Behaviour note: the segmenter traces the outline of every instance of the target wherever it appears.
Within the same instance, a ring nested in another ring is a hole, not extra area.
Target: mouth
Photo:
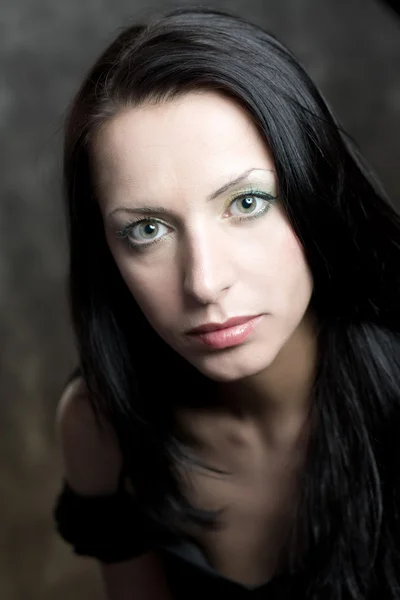
[[[236,326],[241,325],[252,319],[256,318],[256,315],[248,316],[234,317],[222,323],[207,323],[194,328],[187,332],[189,334],[196,334],[207,333],[221,330]]]
[[[234,317],[223,323],[206,323],[187,332],[190,337],[196,341],[206,345],[217,349],[221,349],[242,344],[251,334],[263,315],[252,315],[250,316]]]

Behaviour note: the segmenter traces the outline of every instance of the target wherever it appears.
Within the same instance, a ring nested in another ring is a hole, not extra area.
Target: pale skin
[[[306,418],[316,359],[316,328],[309,307],[313,283],[301,246],[289,224],[279,198],[279,191],[272,154],[247,113],[231,100],[212,92],[190,94],[155,105],[150,104],[122,110],[99,131],[93,144],[93,159],[107,242],[123,278],[152,327],[172,347],[213,382],[223,402],[219,411],[187,410],[176,416],[195,439],[195,450],[203,461],[231,474],[217,478],[199,470],[187,474],[187,494],[203,508],[226,507],[221,530],[198,533],[198,540],[213,568],[241,584],[261,585],[279,571],[281,552],[296,503],[298,478],[304,458],[307,439]],[[79,493],[90,494],[114,491],[121,463],[117,441],[107,423],[100,433],[90,414],[82,382],[75,382],[65,394],[60,406],[59,420],[67,480]],[[153,555],[102,568],[110,600],[161,599],[168,597],[161,565]],[[226,349],[215,349],[193,341],[186,331],[208,322],[221,322],[242,315],[261,315],[254,330],[244,342]]]

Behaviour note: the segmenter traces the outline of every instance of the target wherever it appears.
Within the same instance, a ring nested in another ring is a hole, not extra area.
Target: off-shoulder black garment
[[[141,511],[134,497],[124,489],[120,487],[115,494],[100,496],[82,496],[77,494],[65,483],[55,505],[54,515],[58,531],[65,540],[72,545],[75,553],[96,558],[105,563],[117,562],[140,556],[148,551],[156,551],[162,559],[173,596],[176,600],[205,600],[207,594],[217,594],[219,598],[237,600],[244,598],[275,600],[302,600],[300,575],[280,575],[260,586],[254,587],[244,586],[221,575],[211,567],[200,547],[191,541],[177,538],[165,533]]]
[[[151,520],[140,507],[134,496],[125,490],[122,476],[118,489],[114,494],[99,496],[85,496],[76,494],[65,481],[54,508],[54,516],[57,529],[65,541],[72,545],[74,552],[79,555],[93,557],[105,563],[117,562],[140,556],[149,551],[157,552],[164,563],[168,581],[175,600],[206,600],[207,594],[228,600],[239,600],[243,598],[274,600],[302,600],[304,588],[299,574],[280,575],[260,586],[252,587],[239,584],[220,574],[210,565],[200,547],[192,541],[175,537],[162,530],[161,526]],[[79,375],[79,369],[71,375],[70,380]]]

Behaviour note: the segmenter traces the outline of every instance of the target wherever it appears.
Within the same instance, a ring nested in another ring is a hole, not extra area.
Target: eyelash
[[[162,241],[165,236],[161,236],[152,241],[141,243],[132,242],[130,235],[134,227],[145,223],[149,224],[154,223],[159,223],[167,227],[169,226],[161,220],[153,217],[152,218],[148,218],[133,220],[128,223],[116,232],[117,237],[126,241],[130,248],[136,251],[145,251],[150,247]],[[237,222],[242,222],[252,220],[260,217],[268,212],[277,197],[261,191],[255,190],[250,190],[233,197],[230,201],[227,208],[231,207],[236,202],[242,200],[247,197],[254,197],[265,201],[265,206],[260,209],[257,213],[242,217],[235,215],[232,218]]]

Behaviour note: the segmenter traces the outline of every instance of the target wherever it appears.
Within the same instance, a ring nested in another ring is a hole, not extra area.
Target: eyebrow
[[[274,172],[270,169],[250,168],[238,176],[230,180],[207,197],[207,202],[212,201],[233,187],[242,182],[254,171]],[[108,214],[108,218],[112,216],[114,213],[122,211],[124,212],[144,214],[153,213],[161,213],[163,214],[171,212],[162,206],[144,206],[135,208],[122,206],[114,209]]]

